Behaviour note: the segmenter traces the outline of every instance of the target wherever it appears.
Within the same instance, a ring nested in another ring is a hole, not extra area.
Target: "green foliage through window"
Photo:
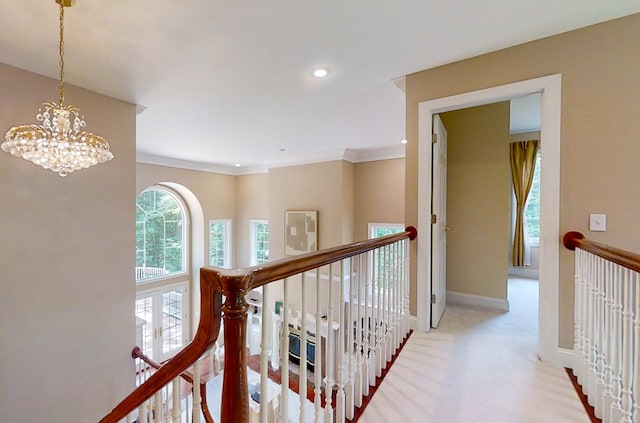
[[[540,233],[540,154],[539,151],[536,158],[536,162],[534,170],[534,176],[531,189],[529,194],[525,208],[525,213],[524,217],[526,221],[529,239],[539,239]]]
[[[229,240],[227,239],[229,235],[229,222],[221,220],[211,220],[209,227],[209,265],[217,267],[229,267]]]
[[[185,269],[185,216],[183,208],[178,200],[173,195],[166,191],[157,189],[143,191],[136,199],[136,281],[148,279],[176,273],[182,273]]]
[[[252,221],[252,251],[253,255],[252,260],[252,265],[259,265],[268,262],[269,258],[269,227],[267,222],[263,221]]]

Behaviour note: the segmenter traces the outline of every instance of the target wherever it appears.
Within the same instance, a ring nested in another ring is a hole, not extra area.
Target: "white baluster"
[[[382,279],[381,283],[382,297],[382,319],[381,323],[382,329],[382,340],[383,344],[382,348],[383,354],[383,359],[381,363],[381,370],[387,367],[387,363],[390,359],[389,327],[388,328],[389,320],[388,316],[389,302],[388,294],[389,288],[389,267],[388,263],[389,259],[389,250],[388,245],[381,248],[383,252],[382,267]]]
[[[172,391],[172,402],[171,406],[172,414],[172,423],[179,423],[181,420],[181,411],[180,388],[180,377],[178,376],[173,380]],[[195,385],[193,389],[196,389]]]
[[[405,245],[404,254],[404,292],[405,300],[404,298],[405,309],[406,329],[405,333],[408,334],[410,329],[410,264],[410,244],[409,240],[404,240]]]
[[[619,422],[622,417],[622,336],[623,304],[622,297],[623,293],[623,267],[614,265],[615,281],[613,289],[613,305],[612,328],[612,337],[614,340],[612,359],[612,404],[611,404],[609,421],[614,422]]]
[[[371,318],[373,307],[374,296],[372,290],[372,273],[374,262],[374,252],[368,252],[364,270],[365,274],[364,279],[364,317],[363,326],[364,336],[363,334],[364,347],[363,351],[364,357],[362,370],[363,374],[363,395],[368,396],[370,391],[371,365],[372,350],[371,347]]]
[[[367,306],[366,298],[363,302],[362,291],[364,287],[363,280],[365,276],[363,265],[366,261],[364,254],[360,254],[356,258],[357,277],[354,286],[356,293],[355,339],[354,345],[355,351],[355,370],[354,381],[355,387],[354,391],[355,399],[354,404],[357,408],[362,406],[363,388],[363,364],[364,344],[363,339],[364,327],[364,314],[363,303],[365,309]]]
[[[633,404],[632,416],[631,420],[634,422],[640,422],[640,274],[634,271],[632,274],[632,286],[635,294],[632,302],[634,313],[634,335],[633,358],[633,386],[632,390]]]
[[[355,404],[355,373],[356,369],[355,362],[354,347],[355,339],[354,339],[357,323],[357,318],[355,318],[356,311],[353,307],[356,300],[355,290],[357,283],[356,275],[357,269],[357,257],[350,259],[349,265],[348,282],[348,298],[346,312],[345,327],[347,332],[346,337],[346,346],[345,350],[346,356],[346,371],[347,379],[345,387],[346,395],[346,419],[353,420]],[[360,307],[357,303],[355,307]]]
[[[596,369],[595,402],[594,409],[596,410],[594,414],[599,418],[602,418],[603,401],[603,397],[605,382],[605,358],[604,354],[605,344],[605,326],[606,322],[605,309],[605,282],[604,271],[606,261],[598,256],[597,262],[596,285],[596,291],[597,295],[596,300],[597,309],[596,320]]]
[[[307,395],[307,363],[308,359],[307,354],[307,345],[308,339],[307,335],[306,312],[306,280],[304,272],[302,275],[300,320],[300,358],[299,367],[300,371],[299,380],[299,399],[300,403],[299,412],[299,423],[306,423],[305,402]],[[318,332],[317,335],[321,335]]]
[[[615,337],[612,331],[613,325],[613,311],[614,295],[613,293],[615,265],[610,262],[605,262],[604,267],[605,304],[604,327],[603,335],[605,340],[603,353],[604,363],[604,381],[602,415],[603,423],[610,423],[610,411],[613,400],[613,357],[615,349]]]
[[[261,338],[260,347],[261,351],[260,358],[260,423],[267,423],[269,414],[268,408],[269,404],[267,400],[268,396],[268,363],[269,357],[268,342],[271,324],[268,311],[270,302],[268,285],[263,285],[262,290],[261,327]]]
[[[594,340],[595,328],[595,299],[596,295],[595,291],[594,274],[595,260],[593,256],[590,256],[587,284],[588,294],[588,308],[587,315],[588,317],[586,335],[587,361],[588,371],[586,374],[586,379],[583,385],[586,394],[591,397],[595,394],[594,385],[596,369],[595,368],[595,344]]]
[[[381,377],[381,371],[384,365],[384,356],[383,331],[382,327],[383,321],[383,312],[384,306],[382,292],[383,292],[384,256],[384,249],[377,249],[377,272],[375,278],[376,294],[377,300],[375,318],[375,339],[376,349],[375,372],[376,377]],[[375,382],[374,380],[373,386],[375,386]]]
[[[327,336],[327,347],[326,370],[325,399],[326,397],[325,416],[325,423],[333,423],[333,411],[332,396],[334,383],[335,349],[332,327],[333,323],[333,310],[334,306],[333,301],[332,279],[333,275],[333,265],[329,264],[329,271],[328,297]]]
[[[345,318],[344,283],[345,273],[344,264],[344,260],[340,260],[339,288],[338,315],[339,326],[338,327],[338,335],[336,348],[338,360],[336,364],[337,376],[337,391],[335,409],[336,407],[336,421],[340,423],[344,423],[346,417],[345,412],[346,403],[345,392],[345,363],[344,344],[346,320]]]
[[[583,297],[583,279],[584,255],[582,250],[576,248],[575,253],[574,289],[574,370],[574,374],[579,378],[581,378],[581,370],[583,358],[583,345],[582,322],[582,318],[584,310]]]
[[[316,271],[316,292],[315,315],[316,351],[315,355],[314,376],[314,395],[315,417],[315,423],[321,423],[323,419],[321,402],[322,366],[322,354],[321,319],[322,315],[321,308],[321,292],[320,271],[319,267]]]
[[[162,394],[162,390],[160,390],[156,392],[154,400],[154,405],[153,422],[156,423],[164,423],[163,408]]]
[[[621,391],[622,397],[621,401],[622,405],[622,414],[621,423],[634,423],[632,419],[633,399],[632,395],[633,371],[633,325],[632,294],[633,296],[632,275],[632,271],[625,269],[624,273],[623,288],[623,321],[622,325],[623,329],[622,343],[622,386]]]
[[[396,243],[390,245],[391,257],[391,267],[390,278],[391,284],[389,288],[390,290],[390,305],[391,333],[391,353],[390,360],[395,354],[398,347],[398,320],[396,312],[397,310],[396,296],[397,276],[397,265],[396,261],[397,257]]]
[[[200,388],[201,377],[200,370],[200,364],[197,360],[193,365],[193,400],[192,409],[193,423],[199,423],[201,415],[201,404],[202,402]]]
[[[282,370],[281,373],[281,408],[280,408],[282,420],[284,423],[288,422],[289,394],[288,396],[289,386],[289,337],[290,333],[289,328],[289,312],[288,289],[288,278],[285,278],[283,282],[283,306],[282,310],[283,314],[283,322],[281,344]]]

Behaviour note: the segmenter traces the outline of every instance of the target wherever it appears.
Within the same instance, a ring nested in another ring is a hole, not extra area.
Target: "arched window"
[[[186,223],[185,208],[177,196],[165,189],[158,187],[154,187],[144,191],[137,196],[136,201],[136,282],[142,282],[152,279],[185,273],[187,260]]]
[[[171,357],[188,342],[189,334],[188,314],[189,304],[189,252],[190,238],[187,232],[189,212],[181,197],[169,188],[164,186],[153,186],[145,190],[136,197],[136,266],[135,270],[136,290],[135,313],[137,320],[136,341],[146,355],[157,361],[163,361]]]

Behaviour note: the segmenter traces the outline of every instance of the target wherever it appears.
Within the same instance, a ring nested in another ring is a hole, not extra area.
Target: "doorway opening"
[[[419,103],[418,189],[418,230],[421,235],[418,240],[417,271],[417,330],[428,331],[430,327],[431,303],[432,294],[431,277],[432,232],[431,221],[432,176],[431,172],[432,154],[432,137],[433,115],[449,111],[504,101],[537,93],[541,93],[541,183],[540,238],[539,331],[538,354],[541,360],[560,366],[563,361],[559,350],[558,339],[559,221],[560,128],[561,94],[561,74],[548,76],[443,98]]]

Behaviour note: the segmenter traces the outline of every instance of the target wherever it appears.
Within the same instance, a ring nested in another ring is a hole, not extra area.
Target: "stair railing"
[[[640,422],[640,255],[585,239],[580,232],[568,232],[562,240],[566,248],[576,251],[575,260],[574,348],[574,372],[598,418],[604,422],[629,423]]]
[[[108,423],[120,422],[145,401],[190,367],[194,365],[193,382],[199,385],[198,359],[213,346],[220,330],[221,316],[224,320],[224,364],[220,410],[220,423],[247,423],[250,419],[250,396],[247,374],[247,322],[249,306],[245,297],[251,290],[262,287],[263,293],[261,355],[259,389],[260,398],[267,399],[267,359],[276,352],[267,339],[271,310],[266,311],[269,300],[269,285],[282,280],[284,300],[280,333],[275,336],[280,342],[280,361],[271,360],[275,368],[282,362],[281,396],[273,413],[267,413],[267,400],[259,401],[259,420],[264,423],[273,418],[288,422],[289,375],[288,366],[290,336],[287,293],[291,278],[296,278],[304,294],[309,278],[316,278],[315,314],[309,323],[304,312],[299,321],[301,353],[300,360],[301,387],[306,388],[307,370],[305,363],[311,361],[314,366],[315,389],[314,394],[315,422],[343,422],[353,415],[353,409],[368,392],[370,386],[399,347],[409,330],[409,241],[416,238],[418,230],[409,226],[404,232],[301,255],[245,269],[231,270],[209,267],[201,268],[201,313],[199,326],[193,341],[159,369],[100,421]],[[313,358],[308,357],[307,343],[324,332],[324,341],[320,341]],[[325,279],[329,302],[321,312],[319,298],[327,292],[321,292],[321,284]],[[300,402],[306,401],[306,391],[298,393]],[[300,306],[303,313],[308,301],[304,297]],[[200,413],[193,412],[193,421],[199,421]],[[305,421],[300,406],[301,422]]]
[[[180,376],[183,382],[176,379],[172,381],[171,390],[165,385],[166,392],[162,400],[157,401],[152,397],[153,402],[144,403],[139,406],[138,417],[138,423],[145,423],[142,415],[146,412],[160,410],[166,410],[167,416],[170,416],[172,421],[181,422],[183,412],[188,414],[188,410],[194,408],[188,406],[193,403],[193,398],[198,395],[194,390],[194,376],[192,372],[185,370]],[[137,361],[136,366],[136,374],[140,384],[147,380],[149,376],[162,367],[162,365],[144,354],[139,346],[133,348],[131,355]],[[208,408],[207,399],[206,380],[201,379],[197,389],[199,393],[203,418],[206,423],[214,423]],[[185,382],[190,388],[191,393],[187,394],[183,394]],[[182,397],[184,396],[185,407],[182,407]],[[214,360],[211,357],[209,361]]]

